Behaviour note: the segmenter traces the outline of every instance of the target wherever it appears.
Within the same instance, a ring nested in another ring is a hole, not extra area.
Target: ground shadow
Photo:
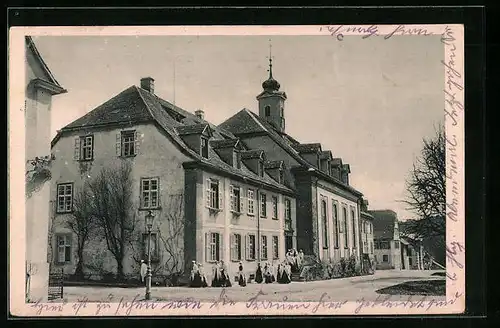
[[[436,279],[434,280],[428,280],[410,281],[377,290],[376,293],[380,294],[399,295],[415,295],[438,296],[446,296],[446,280]]]

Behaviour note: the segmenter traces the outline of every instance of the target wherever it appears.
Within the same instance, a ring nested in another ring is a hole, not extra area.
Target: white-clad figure
[[[147,264],[143,261],[145,260],[141,260],[140,272],[141,278],[141,282],[145,283],[145,278],[147,274]]]

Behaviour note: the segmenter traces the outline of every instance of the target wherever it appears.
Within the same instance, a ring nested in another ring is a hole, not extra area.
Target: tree
[[[165,255],[163,264],[166,271],[170,273],[178,273],[184,270],[183,251],[183,241],[185,220],[184,219],[184,199],[182,194],[176,195],[169,195],[165,209],[163,213],[165,220],[160,220],[158,224],[167,226],[162,230],[162,234],[160,234],[160,240],[165,251]]]
[[[91,200],[92,214],[95,220],[96,225],[103,234],[106,242],[107,247],[117,262],[117,280],[125,280],[123,261],[127,251],[127,246],[133,236],[135,228],[135,214],[132,189],[133,183],[131,172],[131,165],[127,162],[122,162],[118,169],[103,167],[96,177],[88,183]]]
[[[73,214],[72,218],[66,222],[68,227],[70,228],[77,237],[77,246],[76,248],[78,259],[74,275],[78,279],[83,279],[83,252],[91,234],[95,230],[94,217],[92,211],[92,195],[87,184],[85,184],[77,193],[76,191],[73,201]]]
[[[419,238],[438,236],[444,236],[446,232],[445,216],[446,204],[446,168],[445,147],[446,139],[443,126],[439,126],[436,130],[434,138],[423,139],[423,147],[420,155],[416,160],[410,173],[410,177],[407,181],[407,190],[408,194],[407,198],[404,202],[408,205],[408,209],[414,211],[417,215],[417,220],[409,220],[405,226],[405,233],[414,235]]]

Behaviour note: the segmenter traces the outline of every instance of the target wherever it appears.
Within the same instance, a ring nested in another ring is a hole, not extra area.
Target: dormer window
[[[202,137],[201,140],[201,156],[204,158],[208,159],[208,141],[207,139]]]
[[[268,117],[270,116],[270,107],[271,106],[267,105],[265,107],[265,116]]]
[[[283,184],[284,182],[284,172],[281,168],[279,171],[279,183]]]
[[[235,151],[234,153],[235,157],[236,167],[237,169],[241,169],[241,155],[239,151]]]

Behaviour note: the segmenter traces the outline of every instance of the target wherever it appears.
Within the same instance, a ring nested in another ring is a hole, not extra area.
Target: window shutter
[[[245,245],[245,255],[244,255],[247,260],[249,260],[249,236],[247,235],[245,235],[244,241]]]
[[[92,146],[91,150],[92,152],[91,157],[92,155],[92,161],[95,157],[94,156],[95,142],[94,137],[92,137],[91,142],[92,142]]]
[[[219,245],[218,252],[219,250],[219,260],[225,260],[227,259],[223,259],[224,247],[224,241],[221,234],[219,233],[217,233]]]
[[[140,140],[138,136],[138,131],[134,131],[134,135],[135,149],[134,148],[135,152],[134,154],[136,155],[139,154],[140,144]]]
[[[211,203],[210,202],[210,181],[211,183],[210,179],[207,179],[206,182],[206,207],[210,207]]]
[[[74,160],[79,160],[80,158],[80,137],[76,137],[75,139],[74,156]]]
[[[230,202],[230,209],[235,211],[236,207],[234,195],[234,186],[232,185],[229,186]]]
[[[73,257],[73,247],[72,238],[72,234],[68,234],[67,236],[66,234],[66,245],[67,245],[71,246],[68,248],[70,249],[69,254],[69,261],[72,261]]]
[[[235,248],[236,236],[233,234],[231,234],[230,237],[230,253],[231,260],[235,260],[237,256],[236,255],[236,246]]]
[[[118,132],[116,135],[116,154],[117,156],[121,156],[121,132]]]
[[[210,257],[211,252],[210,251],[210,244],[209,240],[210,236],[210,233],[205,233],[205,261],[208,262],[211,260]]]
[[[221,182],[222,181],[218,181],[218,185],[219,199],[219,209],[223,209],[224,199],[223,186]]]
[[[244,208],[245,200],[244,191],[243,187],[240,187],[240,212],[243,213],[244,213]]]

